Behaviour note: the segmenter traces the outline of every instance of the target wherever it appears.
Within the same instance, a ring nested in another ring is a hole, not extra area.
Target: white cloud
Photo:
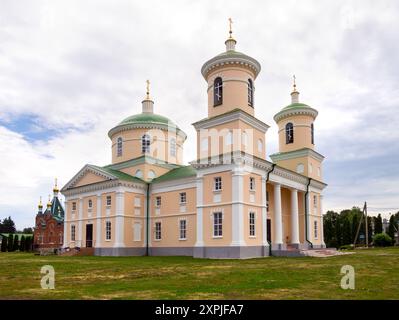
[[[396,1],[251,1],[243,5],[242,1],[113,1],[3,1],[0,5],[0,121],[14,122],[21,115],[31,114],[38,118],[40,127],[55,129],[59,133],[47,141],[29,143],[22,135],[0,127],[1,173],[0,217],[15,213],[18,227],[32,225],[38,195],[45,195],[51,190],[53,177],[57,175],[64,184],[86,163],[105,164],[110,162],[110,145],[107,135],[108,130],[125,117],[140,112],[146,79],[150,79],[152,95],[155,101],[155,111],[173,119],[189,136],[185,145],[185,162],[195,158],[196,135],[191,123],[207,116],[206,85],[200,73],[201,66],[206,60],[223,51],[227,30],[227,17],[233,17],[234,35],[238,41],[237,49],[259,59],[263,69],[256,82],[256,116],[270,125],[267,138],[269,154],[277,151],[277,129],[272,116],[290,102],[291,79],[293,74],[297,75],[300,99],[319,110],[319,117],[316,123],[316,141],[318,150],[326,155],[326,170],[338,161],[342,172],[328,176],[330,185],[326,193],[325,209],[349,205],[352,199],[342,183],[346,174],[346,162],[362,158],[366,160],[384,154],[388,155],[398,148],[398,131],[394,129],[398,119],[398,73],[398,5]],[[381,200],[392,206],[396,200],[380,191]]]

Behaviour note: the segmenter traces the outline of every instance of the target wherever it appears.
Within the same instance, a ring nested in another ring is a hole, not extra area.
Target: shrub
[[[14,238],[13,247],[13,251],[15,251],[19,250],[19,238],[17,234],[15,234]]]
[[[374,235],[373,240],[374,246],[381,247],[391,246],[393,244],[392,239],[388,234],[384,233],[381,233]]]
[[[7,247],[8,252],[12,252],[13,250],[13,244],[14,238],[13,234],[9,234],[8,239],[8,249]]]
[[[343,250],[351,250],[355,247],[351,244],[349,245],[344,245],[340,246],[340,248],[338,249]]]
[[[25,237],[26,236],[22,235],[20,243],[20,245],[19,249],[21,252],[25,250]]]
[[[3,237],[2,239],[1,248],[1,252],[6,252],[7,250],[7,242],[8,238],[7,237]]]

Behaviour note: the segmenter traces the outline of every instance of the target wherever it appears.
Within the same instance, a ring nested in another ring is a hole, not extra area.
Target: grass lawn
[[[0,253],[0,299],[399,299],[399,247],[382,249],[356,250],[356,254],[323,258],[313,258],[309,257],[295,258],[272,257],[246,260],[219,260],[197,259],[186,257],[87,257],[37,256],[25,253]],[[355,269],[356,277],[355,290],[344,290],[339,286],[342,276],[340,272],[342,265],[352,265]],[[55,290],[42,290],[40,284],[40,270],[43,265],[52,265],[55,269]]]

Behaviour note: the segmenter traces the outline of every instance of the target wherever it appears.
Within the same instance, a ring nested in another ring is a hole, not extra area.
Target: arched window
[[[252,107],[253,107],[253,83],[251,79],[248,79],[248,105]]]
[[[172,157],[176,157],[176,139],[174,138],[173,137],[170,141],[170,154]]]
[[[148,179],[154,179],[156,176],[155,172],[153,170],[149,170],[148,175]]]
[[[286,137],[286,144],[289,144],[294,142],[294,131],[293,124],[291,123],[287,123],[285,127]]]
[[[314,144],[314,125],[312,122],[311,127],[311,143]]]
[[[214,81],[214,106],[217,106],[222,104],[223,102],[223,82],[221,77],[217,77]]]
[[[141,170],[139,169],[135,172],[135,176],[139,178],[142,178],[143,176],[143,174]]]
[[[118,137],[117,142],[117,155],[118,157],[122,156],[123,142],[122,137]]]
[[[142,136],[142,153],[149,153],[150,151],[150,136],[147,134],[146,134]]]

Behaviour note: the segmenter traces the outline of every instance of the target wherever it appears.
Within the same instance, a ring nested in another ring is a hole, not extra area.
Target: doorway
[[[87,248],[91,248],[92,247],[93,237],[93,224],[87,224],[86,227],[86,246]]]
[[[271,219],[267,219],[267,240],[270,244],[271,240]]]

